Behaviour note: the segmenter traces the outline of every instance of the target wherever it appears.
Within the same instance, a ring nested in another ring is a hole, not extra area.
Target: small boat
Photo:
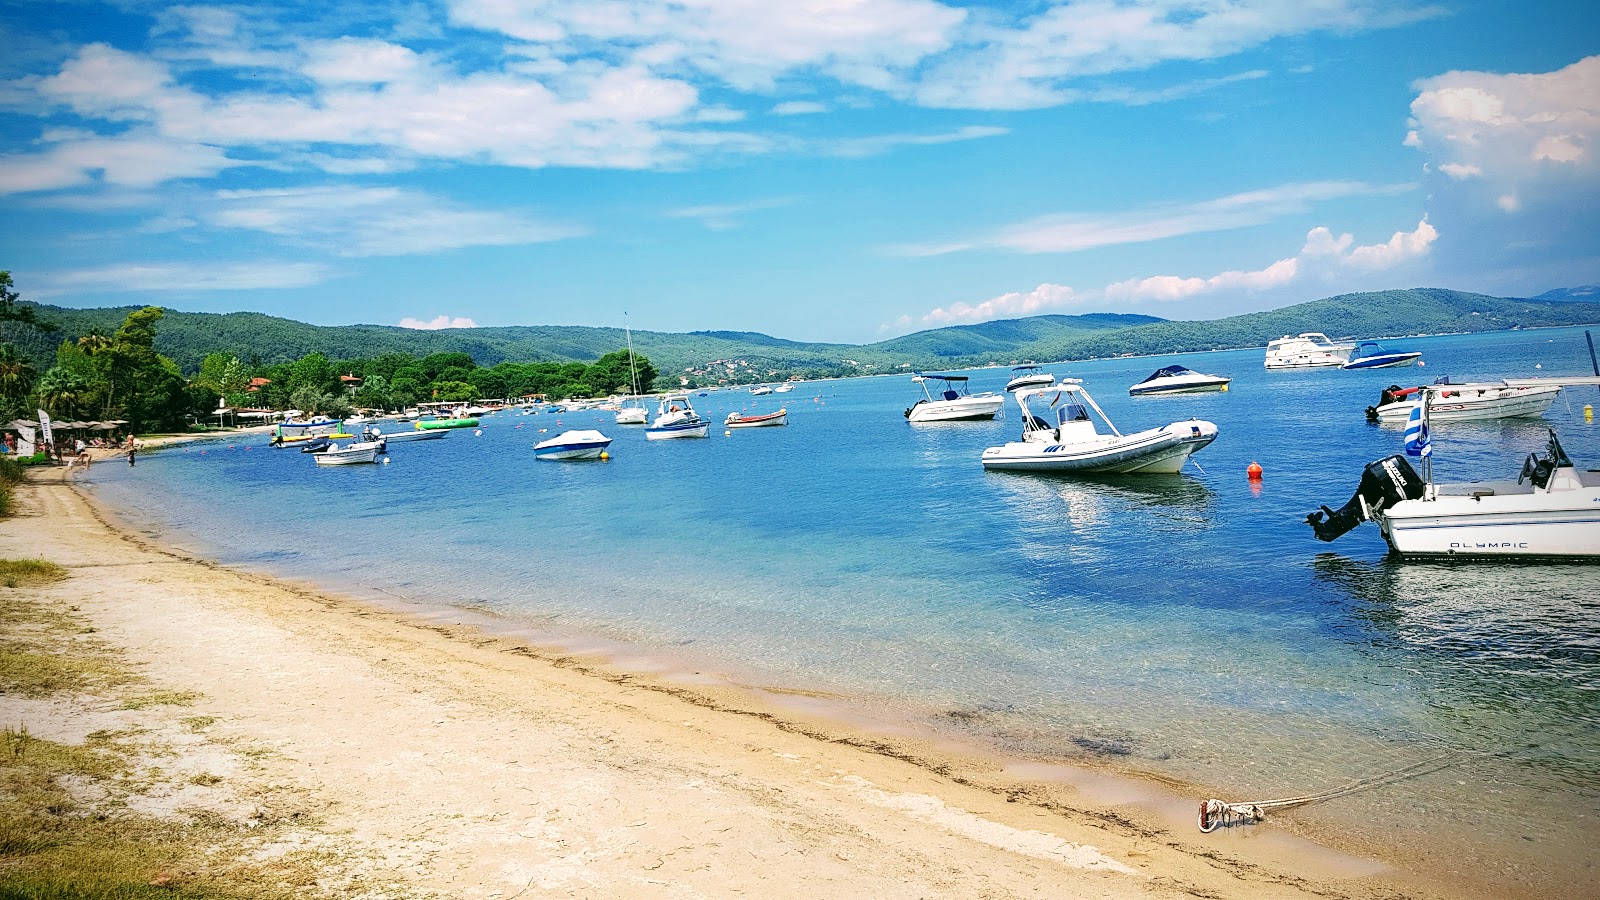
[[[364,441],[351,443],[342,448],[335,444],[331,444],[323,451],[314,455],[316,464],[326,466],[374,463],[378,454],[383,448],[382,442],[372,441]]]
[[[429,430],[407,429],[386,433],[376,428],[369,428],[363,435],[369,439],[375,440],[380,439],[386,442],[406,442],[441,439],[447,437],[451,433],[449,429],[437,429]]]
[[[1152,375],[1128,389],[1131,396],[1146,396],[1221,391],[1227,391],[1231,382],[1229,377],[1200,373],[1180,365],[1173,365],[1156,370]]]
[[[1600,558],[1600,471],[1579,469],[1566,454],[1554,429],[1550,429],[1544,455],[1529,454],[1516,480],[1443,484],[1434,482],[1431,442],[1428,432],[1434,398],[1443,398],[1446,386],[1430,385],[1421,389],[1423,396],[1407,431],[1406,454],[1420,458],[1423,470],[1420,475],[1400,453],[1368,464],[1353,497],[1338,511],[1325,506],[1305,519],[1320,540],[1333,541],[1366,520],[1375,522],[1392,550],[1402,556],[1487,558],[1492,557],[1527,557]],[[1566,385],[1585,384],[1600,385],[1600,377],[1541,379]]]
[[[785,382],[774,389],[774,393],[787,393],[793,391],[795,387],[795,384],[791,382]]]
[[[456,418],[443,418],[417,421],[414,428],[421,430],[468,428],[477,427],[480,423],[477,417],[458,417]]]
[[[967,392],[968,376],[953,376],[918,373],[911,380],[922,385],[926,396],[904,411],[905,417],[912,423],[992,419],[998,413],[1005,398],[990,392],[973,395]],[[945,387],[937,399],[927,385],[932,381]]]
[[[615,413],[615,423],[619,425],[645,425],[648,421],[648,411],[635,397],[624,400]]]
[[[724,421],[727,428],[740,428],[782,426],[786,425],[786,407],[773,413],[761,415],[746,416],[736,412],[730,413]]]
[[[1268,369],[1287,369],[1343,366],[1355,349],[1355,344],[1334,342],[1321,333],[1312,332],[1271,341],[1267,346],[1264,366]]]
[[[334,443],[328,438],[322,437],[304,439],[303,444],[300,448],[300,452],[305,453],[319,453],[328,449]]]
[[[1005,387],[1006,392],[1012,392],[1026,387],[1047,386],[1054,384],[1055,380],[1054,376],[1043,371],[1039,365],[1024,365],[1013,367],[1012,377]]]
[[[1360,342],[1351,356],[1340,368],[1347,369],[1392,368],[1413,366],[1422,355],[1421,351],[1385,351],[1377,342]]]
[[[276,425],[273,432],[274,441],[288,442],[316,437],[325,437],[342,433],[342,424],[341,420],[319,415],[308,419],[298,421],[290,419]]]
[[[754,396],[761,396],[773,394],[773,388],[764,385],[752,388],[749,393]]]
[[[686,437],[705,438],[709,436],[709,423],[700,417],[693,408],[686,394],[672,394],[661,397],[656,419],[646,430],[646,439],[651,440]]]
[[[1490,383],[1451,384],[1447,375],[1431,385],[1403,389],[1394,384],[1382,391],[1377,405],[1365,409],[1369,421],[1400,425],[1408,420],[1424,392],[1430,392],[1428,414],[1431,422],[1481,421],[1505,418],[1535,418],[1543,415],[1560,393],[1562,385],[1550,379],[1511,379]]]
[[[568,460],[599,459],[611,442],[610,438],[595,430],[571,430],[535,445],[534,449],[536,458],[554,460]]]
[[[1077,379],[1068,378],[1053,386],[1023,389],[1014,394],[1023,416],[1023,430],[1020,440],[984,450],[981,459],[985,469],[1090,474],[1177,473],[1192,454],[1212,443],[1219,431],[1212,422],[1192,419],[1128,435],[1121,434]],[[1054,412],[1054,421],[1034,415],[1029,406],[1029,400],[1051,394],[1048,409]],[[1111,433],[1099,433],[1088,411],[1096,413]]]

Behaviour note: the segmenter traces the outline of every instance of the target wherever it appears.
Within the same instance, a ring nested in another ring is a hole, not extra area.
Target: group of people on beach
[[[92,463],[91,447],[103,447],[114,446],[123,451],[131,468],[135,465],[138,448],[133,436],[129,435],[125,441],[109,444],[96,440],[92,445],[81,438],[76,439],[74,445],[74,455],[66,460],[66,470],[69,475],[74,469],[87,470]]]

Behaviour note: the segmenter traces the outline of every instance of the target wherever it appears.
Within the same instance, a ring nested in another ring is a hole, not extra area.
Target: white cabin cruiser
[[[570,430],[548,440],[536,444],[534,450],[536,459],[565,460],[599,459],[611,442],[610,438],[595,430]]]
[[[1176,474],[1191,455],[1211,443],[1219,433],[1216,425],[1211,422],[1193,419],[1128,435],[1121,434],[1077,379],[1068,378],[1053,386],[1020,390],[1015,394],[1024,422],[1022,439],[984,450],[981,462],[986,469],[1097,474],[1146,473]],[[1035,415],[1029,405],[1029,400],[1051,394],[1046,412],[1053,420]],[[1088,414],[1091,408],[1111,433],[1101,434]]]
[[[1231,382],[1229,377],[1200,373],[1180,365],[1173,365],[1159,369],[1142,381],[1128,389],[1130,396],[1148,396],[1219,391],[1226,392]]]
[[[686,394],[672,394],[661,397],[656,419],[646,430],[646,439],[651,440],[686,437],[695,438],[705,438],[709,436],[709,423],[698,415]]]
[[[1423,473],[1419,476],[1403,455],[1394,455],[1367,465],[1355,495],[1339,511],[1324,507],[1306,518],[1319,540],[1332,541],[1365,521],[1376,521],[1390,547],[1402,556],[1461,557],[1537,557],[1600,558],[1600,471],[1578,469],[1566,454],[1552,428],[1544,455],[1529,454],[1516,481],[1440,484],[1433,481],[1431,443],[1426,429],[1434,396],[1445,393],[1443,385],[1422,388],[1423,399],[1408,427],[1407,453],[1422,458]],[[1600,384],[1600,377],[1541,379],[1570,384]]]
[[[992,419],[1004,404],[1004,397],[988,392],[974,395],[967,393],[968,377],[917,373],[912,380],[923,386],[926,399],[919,400],[903,414],[912,423]],[[928,386],[930,382],[945,386],[937,399]]]
[[[1428,386],[1403,389],[1396,384],[1384,389],[1376,406],[1366,408],[1366,416],[1371,421],[1394,424],[1405,423],[1420,404],[1423,392],[1430,392],[1428,400],[1428,417],[1430,422],[1482,421],[1504,418],[1535,418],[1543,415],[1557,397],[1566,381],[1562,379],[1507,379],[1501,382],[1453,384],[1445,377]]]
[[[1294,337],[1286,336],[1268,343],[1265,358],[1265,369],[1286,369],[1342,366],[1356,348],[1356,344],[1334,342],[1322,333],[1303,333]]]
[[[774,388],[774,393],[787,393],[793,391],[795,386],[794,382],[785,382]]]
[[[1039,365],[1025,365],[1013,367],[1012,372],[1012,377],[1005,387],[1006,392],[1012,392],[1026,387],[1047,386],[1055,383],[1055,376],[1043,371]]]
[[[773,394],[773,388],[764,385],[760,385],[750,389],[749,393],[754,396],[763,396]]]

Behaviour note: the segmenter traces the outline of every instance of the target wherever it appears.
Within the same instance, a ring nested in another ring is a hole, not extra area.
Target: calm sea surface
[[[717,391],[695,402],[713,423],[732,410],[789,408],[789,427],[653,443],[601,413],[495,415],[442,441],[394,445],[391,465],[320,469],[299,452],[266,449],[264,437],[175,449],[93,469],[94,491],[140,524],[232,565],[431,604],[483,607],[514,621],[600,635],[735,672],[747,682],[831,693],[1011,752],[1065,758],[1099,757],[1212,785],[1231,800],[1305,794],[1447,753],[1447,770],[1331,803],[1307,814],[1412,827],[1483,829],[1484,853],[1517,839],[1588,856],[1600,810],[1600,566],[1419,563],[1393,559],[1370,524],[1331,544],[1318,543],[1301,520],[1320,503],[1343,504],[1365,463],[1400,450],[1400,429],[1368,425],[1362,412],[1388,383],[1589,373],[1582,328],[1387,341],[1426,352],[1421,370],[1265,372],[1260,350],[1055,365],[1048,370],[1080,378],[1125,433],[1194,416],[1217,422],[1221,435],[1184,474],[1091,481],[982,471],[978,454],[1021,430],[1014,405],[997,422],[909,425],[900,413],[921,391],[904,376],[806,384],[786,396]],[[1553,425],[1580,466],[1600,468],[1600,428],[1582,417],[1600,391],[1572,388],[1540,419],[1437,427],[1435,475],[1448,481],[1511,478]],[[1230,393],[1130,400],[1126,388],[1171,361],[1235,378]],[[532,443],[571,427],[598,427],[615,439],[610,462],[536,462]],[[1008,371],[973,371],[973,390],[1002,390]],[[1258,491],[1244,477],[1252,459],[1266,470]]]

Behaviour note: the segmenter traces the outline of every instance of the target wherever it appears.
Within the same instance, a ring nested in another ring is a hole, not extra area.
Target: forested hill
[[[1127,314],[1051,315],[935,329],[867,345],[792,342],[758,333],[715,331],[680,334],[634,331],[633,345],[665,374],[680,374],[692,369],[699,380],[749,382],[784,374],[835,375],[1137,355],[1258,346],[1287,334],[1318,330],[1336,337],[1372,338],[1423,333],[1465,332],[1600,322],[1600,303],[1554,292],[1550,299],[1506,299],[1442,289],[1408,289],[1342,295],[1270,311],[1204,321],[1179,321]],[[573,326],[526,326],[425,331],[375,325],[319,326],[253,313],[212,314],[169,311],[158,327],[157,349],[192,373],[207,353],[220,351],[260,365],[287,362],[317,351],[333,359],[369,358],[392,351],[421,356],[444,351],[466,352],[485,367],[503,361],[592,361],[625,345],[623,329]],[[76,309],[39,305],[36,313],[57,328],[50,333],[3,323],[0,332],[46,368],[60,342],[95,330],[110,335],[132,308]]]

